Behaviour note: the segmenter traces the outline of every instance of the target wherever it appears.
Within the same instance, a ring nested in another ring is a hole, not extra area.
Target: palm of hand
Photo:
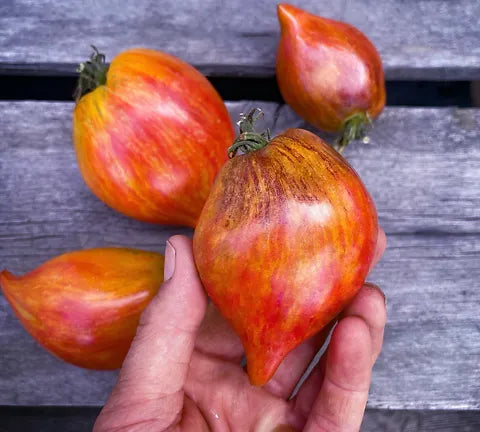
[[[176,261],[181,253],[187,257],[180,276],[177,263],[174,276],[162,286],[163,291],[152,302],[143,315],[135,340],[122,368],[117,385],[96,423],[94,432],[133,431],[256,431],[281,432],[301,430],[308,431],[354,431],[359,429],[367,399],[372,366],[381,349],[385,319],[385,309],[383,297],[377,287],[365,285],[351,304],[345,309],[333,334],[328,350],[294,398],[289,400],[290,395],[310,362],[324,342],[330,328],[324,330],[295,349],[283,362],[272,379],[262,388],[251,386],[246,373],[240,365],[243,354],[242,344],[212,304],[208,306],[191,258],[191,248],[187,239],[175,238]]]
[[[309,405],[305,394],[291,401],[287,400],[305,369],[326,338],[327,330],[305,343],[287,358],[273,379],[263,388],[250,385],[247,374],[241,366],[243,351],[240,341],[220,315],[214,306],[210,305],[197,339],[184,389],[185,395],[182,425],[192,425],[191,430],[215,430],[262,431],[290,431],[305,423],[306,415],[299,403]]]

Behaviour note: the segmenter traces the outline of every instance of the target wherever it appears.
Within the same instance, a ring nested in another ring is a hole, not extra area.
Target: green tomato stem
[[[105,62],[105,55],[99,52],[97,48],[92,45],[93,51],[90,57],[90,60],[80,64],[77,70],[80,73],[78,83],[74,95],[75,101],[77,102],[85,95],[94,90],[98,87],[105,84],[107,80],[107,74],[109,66]]]
[[[349,117],[345,120],[341,135],[335,142],[332,146],[340,153],[344,152],[343,151],[351,141],[361,139],[365,136],[369,125],[371,125],[371,120],[368,114],[363,112],[358,112]]]
[[[239,150],[244,154],[258,150],[266,146],[270,140],[270,132],[268,128],[262,133],[255,132],[255,123],[263,114],[262,109],[256,108],[250,111],[247,115],[243,114],[240,114],[240,119],[238,123],[239,129],[239,135],[231,146],[229,147],[227,151],[229,158],[233,158]]]

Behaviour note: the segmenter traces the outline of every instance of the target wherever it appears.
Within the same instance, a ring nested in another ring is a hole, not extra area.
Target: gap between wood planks
[[[471,432],[480,426],[480,411],[428,410],[393,410],[367,409],[362,425],[361,432],[368,432],[378,431],[387,432]],[[0,410],[0,416],[2,420],[0,427],[0,432],[42,430],[46,432],[61,430],[65,432],[77,432],[91,430],[102,407],[69,407],[55,406],[35,407],[27,406],[23,407],[3,406]]]
[[[417,106],[442,107],[446,106],[473,107],[472,98],[475,87],[470,81],[387,81],[387,106]],[[77,79],[75,75],[68,74],[60,75],[0,74],[0,100],[33,100],[56,101],[71,101]],[[210,76],[209,79],[225,100],[259,100],[277,102],[283,102],[275,77],[232,77]]]

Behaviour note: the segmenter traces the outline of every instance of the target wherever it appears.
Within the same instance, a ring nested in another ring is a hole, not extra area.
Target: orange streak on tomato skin
[[[299,115],[318,128],[333,132],[340,130],[348,117],[359,112],[368,113],[373,120],[384,108],[386,97],[383,68],[379,55],[374,46],[359,30],[348,24],[317,16],[287,4],[280,4],[277,9],[281,28],[281,37],[278,49],[276,68],[277,78],[280,90],[285,100]]]
[[[343,158],[315,135],[299,129],[290,129],[274,139],[263,149],[231,159],[221,170],[203,210],[194,235],[194,256],[200,276],[207,292],[242,340],[246,352],[249,377],[253,384],[262,385],[269,380],[286,354],[303,341],[327,325],[353,297],[363,284],[373,257],[377,236],[377,218],[374,205],[358,176]]]
[[[227,158],[226,150],[233,140],[234,134],[229,115],[223,102],[206,78],[191,66],[169,55],[145,49],[125,51],[112,61],[107,76],[107,83],[81,98],[75,108],[73,126],[75,147],[81,173],[91,190],[105,203],[126,215],[145,221],[157,223],[194,226],[218,171]]]
[[[140,314],[155,294],[163,281],[163,256],[155,253],[122,248],[100,248],[66,253],[47,262],[24,276],[15,276],[4,270],[0,274],[0,285],[5,296],[18,318],[26,329],[42,346],[55,355],[72,364],[91,369],[115,369],[120,367],[134,337]]]

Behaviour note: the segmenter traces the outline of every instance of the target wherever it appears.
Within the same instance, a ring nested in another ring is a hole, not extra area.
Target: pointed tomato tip
[[[5,269],[1,271],[0,272],[0,282],[9,279],[11,279],[15,276],[9,272],[9,271]]]
[[[249,379],[250,384],[254,386],[262,387],[263,386],[270,380],[273,374],[269,374],[267,371],[253,367],[248,367],[248,359],[247,361],[247,371]]]
[[[301,10],[289,4],[285,3],[281,3],[277,5],[277,13],[281,28],[285,26],[295,24],[296,20],[296,14]]]
[[[247,352],[247,371],[250,383],[256,386],[264,386],[273,376],[281,362],[285,356],[283,353],[275,352],[269,352],[268,349],[262,349],[254,353],[253,351]]]
[[[261,387],[263,387],[268,381],[268,379],[264,379],[257,377],[253,377],[249,375],[249,381],[252,386]]]
[[[252,385],[260,387],[264,386],[273,376],[278,366],[279,365],[274,366],[273,370],[268,369],[261,368],[263,369],[248,368],[248,361],[247,363],[247,371],[250,383]]]
[[[15,277],[13,274],[6,270],[2,270],[0,273],[0,291],[3,291],[6,297],[6,290],[11,290],[11,283],[10,283]]]

